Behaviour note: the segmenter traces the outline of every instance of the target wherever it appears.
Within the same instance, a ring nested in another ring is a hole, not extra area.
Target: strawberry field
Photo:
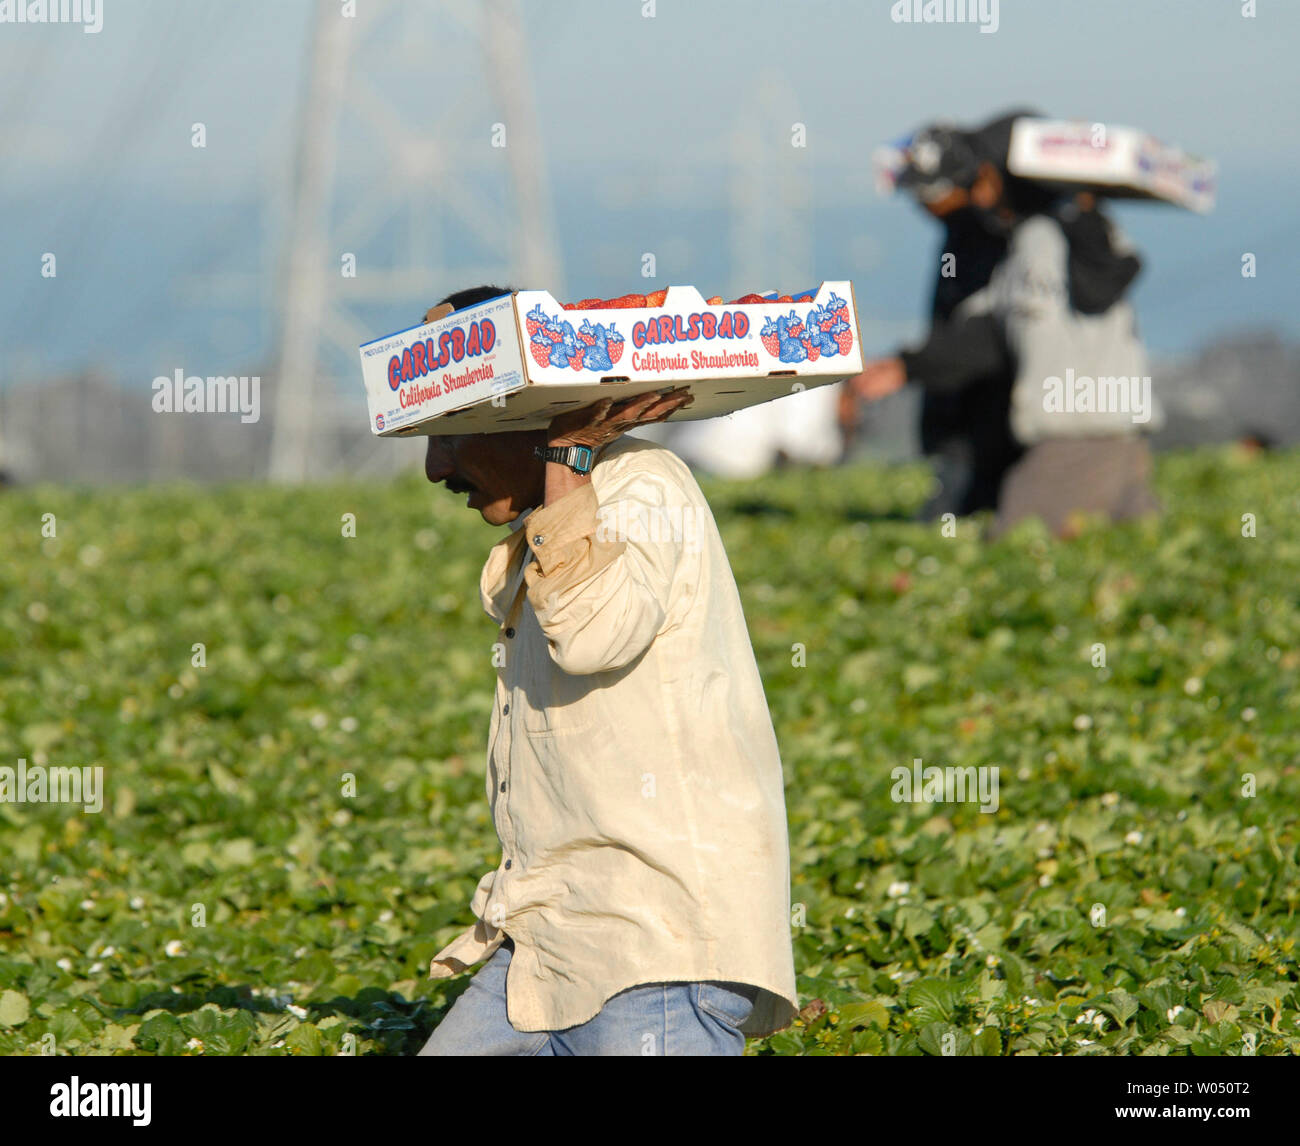
[[[907,519],[928,493],[922,467],[775,473],[752,483],[705,483],[737,576],[785,763],[793,877],[793,937],[803,1012],[795,1027],[749,1046],[749,1054],[1287,1055],[1300,1051],[1296,908],[1300,905],[1300,458],[1208,450],[1159,460],[1166,518],[1052,541],[1032,524],[989,546],[973,521],[945,531]],[[428,957],[465,925],[475,880],[499,858],[483,792],[483,755],[495,671],[476,578],[495,532],[446,493],[414,477],[389,485],[5,491],[0,504],[0,767],[102,767],[102,806],[0,801],[0,1054],[412,1054],[469,977],[430,983]],[[999,807],[896,802],[891,769],[924,765],[998,768]]]

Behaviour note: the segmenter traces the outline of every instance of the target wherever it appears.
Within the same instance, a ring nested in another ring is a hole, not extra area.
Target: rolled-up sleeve
[[[554,664],[570,674],[582,675],[620,668],[632,662],[648,648],[664,624],[682,544],[681,534],[667,527],[674,493],[668,483],[653,475],[639,474],[610,491],[601,504],[589,482],[569,492],[552,504],[533,511],[524,527],[534,560],[525,570],[528,598],[547,641]],[[639,522],[643,528],[625,528],[628,522]]]

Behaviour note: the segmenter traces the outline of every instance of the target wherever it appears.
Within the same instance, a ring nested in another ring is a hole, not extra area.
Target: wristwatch
[[[589,474],[593,466],[593,452],[588,446],[571,445],[566,447],[535,447],[535,456],[544,460],[568,465],[574,473],[581,475]]]

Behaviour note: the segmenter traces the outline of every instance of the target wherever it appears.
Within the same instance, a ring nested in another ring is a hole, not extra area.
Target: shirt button
[[[503,715],[508,715],[510,710],[508,703],[503,706]]]
[[[513,627],[509,627],[505,630],[505,634],[508,639],[515,637],[515,630]]]
[[[505,792],[507,787],[506,782],[502,781],[500,784],[500,791]]]
[[[533,537],[532,541],[535,546],[541,546],[545,540],[544,535],[538,534]]]
[[[505,861],[504,868],[508,871],[512,866],[512,861],[508,859]]]

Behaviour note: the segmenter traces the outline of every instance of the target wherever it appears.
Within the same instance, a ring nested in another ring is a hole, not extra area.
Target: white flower
[[[1087,1009],[1080,1013],[1076,1018],[1076,1024],[1090,1024],[1094,1022],[1098,1013],[1095,1009]]]
[[[394,917],[394,912],[389,909],[385,909],[378,917],[379,922],[384,923],[391,921]]]
[[[352,820],[352,814],[350,810],[345,808],[341,808],[334,812],[330,818],[331,822],[337,827],[344,827]]]
[[[94,962],[89,968],[88,974],[96,974],[103,970],[104,966],[103,962]]]
[[[312,728],[318,730],[322,730],[326,728],[328,724],[328,719],[325,714],[318,712],[312,715],[309,722]]]
[[[1052,877],[1050,874],[1045,873],[1039,876],[1038,885],[1042,888],[1048,888],[1053,882]]]
[[[359,722],[354,717],[348,716],[340,720],[340,729],[345,732],[350,733],[356,731],[359,726]]]
[[[1040,1006],[1041,1002],[1036,998],[1025,996],[1021,999],[1026,1005],[1033,1006]]]
[[[986,956],[986,966],[991,968],[997,966],[1001,960],[995,955],[991,953]]]
[[[181,940],[171,940],[164,948],[166,955],[170,957],[176,957],[184,954],[184,948]]]
[[[1138,830],[1130,830],[1125,837],[1125,843],[1135,846],[1141,844],[1144,835]]]
[[[139,896],[134,896],[129,902],[130,908],[134,910],[141,910],[145,905],[145,900]]]
[[[865,888],[865,881],[859,880],[854,884],[854,889],[860,891]]]
[[[199,1039],[195,1037],[188,1040],[186,1044],[186,1048],[194,1051],[203,1052],[204,1048],[203,1042]]]
[[[1179,1014],[1183,1012],[1184,1008],[1181,1004],[1170,1008],[1166,1012],[1168,1022],[1171,1024],[1175,1022]]]
[[[1085,1039],[1080,1039],[1078,1045],[1083,1046],[1089,1046],[1093,1045],[1093,1040]]]
[[[1248,707],[1242,710],[1241,717],[1244,722],[1251,722],[1256,718],[1257,712],[1253,707]]]
[[[289,1004],[286,1008],[286,1010],[300,1020],[305,1020],[309,1012],[304,1008],[293,1004]]]
[[[110,945],[105,947],[100,953],[100,955],[107,958],[116,954],[115,947]]]
[[[1203,681],[1198,677],[1190,677],[1184,683],[1184,691],[1189,695],[1193,696],[1198,694],[1202,691]]]
[[[1100,802],[1103,807],[1114,807],[1119,801],[1119,797],[1118,793],[1112,791],[1103,794],[1100,798]]]
[[[1092,718],[1086,714],[1080,714],[1074,718],[1073,725],[1076,730],[1081,731],[1085,731],[1092,727]]]
[[[889,886],[887,890],[887,895],[891,898],[896,898],[905,894],[910,890],[910,884],[905,881],[894,881]]]
[[[87,911],[92,910],[95,906],[94,900],[88,898],[81,901],[80,906],[81,909]]]
[[[855,915],[856,908],[855,906],[851,906],[846,909],[845,914],[845,918],[851,918]]]
[[[57,961],[56,965],[63,970],[67,972],[71,972],[73,967],[71,960],[65,957]]]

